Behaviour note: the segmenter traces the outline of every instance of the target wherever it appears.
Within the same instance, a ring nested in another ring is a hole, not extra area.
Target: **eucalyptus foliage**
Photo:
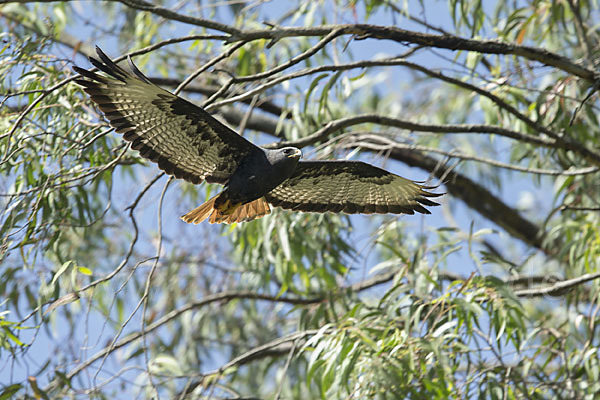
[[[0,398],[255,398],[296,399],[597,398],[600,394],[600,290],[600,97],[600,5],[592,0],[486,2],[481,0],[407,1],[194,2],[122,0],[93,2],[0,1],[0,166]],[[364,159],[410,178],[429,181],[445,194],[432,216],[353,216],[292,213],[278,210],[260,220],[232,226],[188,226],[177,218],[219,189],[207,184],[196,186],[169,178],[125,145],[73,79],[72,64],[85,67],[96,43],[114,58],[128,54],[153,81],[203,106],[254,142],[266,144],[284,141],[303,147],[305,157]]]

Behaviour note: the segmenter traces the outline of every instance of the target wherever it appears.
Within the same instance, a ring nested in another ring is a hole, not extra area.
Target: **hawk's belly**
[[[255,153],[248,156],[241,162],[238,168],[231,177],[227,187],[231,201],[235,203],[240,203],[244,204],[255,200],[263,196],[268,193],[287,179],[292,175],[297,165],[298,160],[286,157],[273,159],[266,152]]]
[[[244,204],[255,200],[263,196],[268,193],[288,178],[288,176],[282,176],[272,171],[265,171],[266,173],[247,175],[242,173],[238,176],[234,174],[229,183],[227,189],[229,193],[229,198],[235,203],[240,203]]]

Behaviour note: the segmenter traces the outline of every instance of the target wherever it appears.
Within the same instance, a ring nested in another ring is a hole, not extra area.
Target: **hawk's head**
[[[300,149],[293,147],[284,147],[284,148],[273,150],[267,150],[266,155],[273,168],[277,171],[276,175],[287,179],[295,170],[302,155],[302,153]]]
[[[285,147],[281,149],[279,149],[280,154],[281,152],[285,158],[300,159],[302,156],[302,152],[300,149],[293,147]]]

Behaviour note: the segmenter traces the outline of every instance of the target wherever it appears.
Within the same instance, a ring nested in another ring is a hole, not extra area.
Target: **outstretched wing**
[[[194,183],[205,181],[225,184],[236,169],[240,161],[249,153],[260,149],[218,121],[201,108],[151,83],[129,59],[130,67],[135,76],[118,66],[97,47],[96,48],[100,61],[90,57],[90,63],[110,76],[103,76],[74,66],[75,71],[87,79],[77,79],[76,82],[83,87],[113,126],[144,157],[158,163],[159,167],[167,173]]]
[[[357,161],[301,161],[292,177],[285,181],[265,196],[268,202],[275,206],[298,211],[315,212],[374,213],[397,213],[413,214],[416,212],[427,214],[431,214],[423,205],[432,206],[439,205],[427,198],[442,195],[425,191],[431,187],[426,187],[366,163]]]

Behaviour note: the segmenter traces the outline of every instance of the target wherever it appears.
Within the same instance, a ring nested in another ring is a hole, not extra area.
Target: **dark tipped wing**
[[[260,149],[218,121],[201,108],[151,83],[129,60],[134,76],[115,64],[97,47],[97,51],[100,61],[90,57],[90,63],[110,76],[104,76],[76,67],[75,71],[85,78],[76,80],[98,105],[117,132],[121,133],[142,156],[156,162],[161,169],[170,174],[197,184],[204,180],[225,184],[235,170],[243,157]]]
[[[425,191],[430,187],[426,187],[366,163],[355,161],[301,161],[298,166],[293,176],[265,196],[268,202],[275,206],[293,210],[311,212],[382,213],[397,213],[414,214],[415,211],[426,214],[430,213],[423,205],[432,206],[439,205],[427,198],[441,195]]]

